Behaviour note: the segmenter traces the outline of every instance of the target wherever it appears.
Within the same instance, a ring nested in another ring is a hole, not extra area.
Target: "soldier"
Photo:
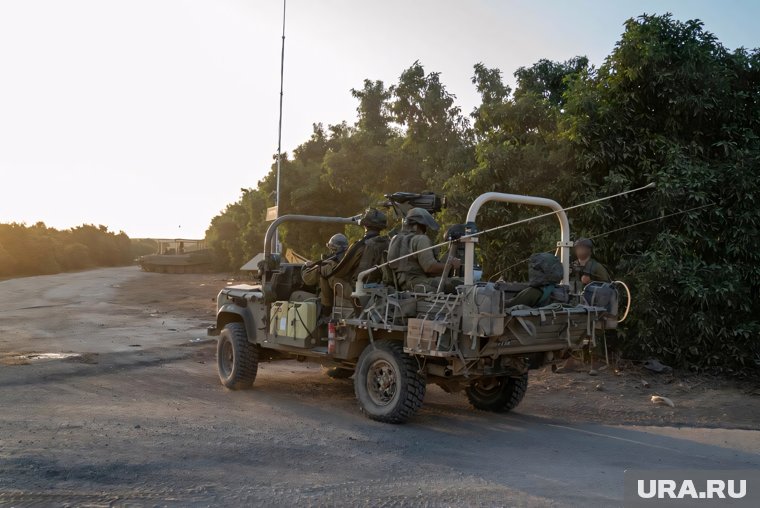
[[[611,278],[606,267],[592,257],[594,244],[592,240],[587,238],[579,238],[574,245],[574,251],[576,258],[571,265],[571,273],[570,280],[571,292],[576,295],[581,295],[585,286],[592,282],[611,282]],[[579,361],[572,356],[569,356],[562,365],[559,366],[556,372],[561,373],[571,372],[579,368]],[[591,365],[589,372],[590,375],[597,375],[598,369],[595,365]],[[609,331],[604,331],[596,335],[605,334]]]
[[[373,208],[367,208],[357,224],[365,228],[365,234],[363,238],[351,245],[343,258],[334,268],[329,276],[344,281],[349,281],[353,287],[357,279],[358,274],[375,266],[382,264],[384,255],[390,245],[388,237],[380,234],[387,226],[387,216],[382,212]],[[382,278],[382,273],[379,269],[369,275],[365,282],[380,282]]]
[[[607,269],[600,263],[592,257],[594,244],[592,240],[587,238],[580,238],[575,242],[574,248],[576,259],[571,265],[571,288],[573,293],[579,294],[583,291],[583,287],[591,282],[610,282],[611,278]]]
[[[305,283],[309,285],[318,285],[320,289],[320,300],[322,304],[322,315],[329,315],[333,305],[333,290],[335,284],[344,281],[330,280],[331,273],[343,258],[348,246],[348,241],[345,235],[339,233],[332,236],[326,245],[330,252],[330,256],[318,262],[308,263],[302,268],[302,278]]]
[[[428,211],[422,208],[412,208],[407,212],[402,229],[391,241],[388,253],[388,259],[395,262],[390,265],[394,272],[401,290],[418,290],[421,285],[427,293],[437,291],[441,280],[440,276],[446,267],[446,263],[438,261],[431,249],[432,243],[426,233],[428,228],[434,231],[439,230],[439,225]],[[455,285],[462,284],[458,280],[448,278],[443,288],[447,292],[454,292]],[[456,270],[461,266],[461,261],[449,254],[448,268]]]

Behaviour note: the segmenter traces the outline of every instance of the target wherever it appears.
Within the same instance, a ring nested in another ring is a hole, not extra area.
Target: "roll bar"
[[[573,245],[569,240],[570,231],[568,218],[563,208],[554,200],[539,197],[491,192],[480,195],[473,202],[468,211],[466,222],[466,233],[459,241],[465,243],[465,257],[464,261],[465,269],[465,285],[474,285],[474,249],[480,233],[476,230],[475,220],[480,209],[487,202],[494,201],[548,207],[555,212],[560,223],[561,240],[556,245],[561,248],[560,257],[563,268],[563,284],[569,284],[569,269],[570,249]],[[364,295],[364,282],[369,274],[380,267],[387,266],[391,262],[386,262],[361,272],[358,276],[354,296]],[[410,257],[415,252],[402,257]],[[436,246],[446,245],[443,243]]]
[[[264,259],[268,261],[271,257],[272,241],[275,233],[279,225],[285,222],[329,223],[344,224],[358,224],[359,215],[345,218],[339,217],[300,215],[292,214],[290,215],[284,215],[279,217],[272,222],[267,229],[265,236],[264,247]],[[266,280],[266,275],[264,271],[262,274],[262,287]]]
[[[560,259],[563,266],[563,284],[569,284],[569,275],[570,249],[572,245],[569,239],[570,231],[568,218],[563,208],[554,200],[539,197],[491,192],[480,195],[473,201],[467,213],[466,222],[468,229],[474,228],[475,220],[480,209],[485,203],[493,201],[547,207],[555,211],[560,224],[560,230],[561,238],[557,245],[560,249]],[[471,286],[474,282],[474,253],[477,237],[465,237],[461,241],[465,242],[465,284]]]

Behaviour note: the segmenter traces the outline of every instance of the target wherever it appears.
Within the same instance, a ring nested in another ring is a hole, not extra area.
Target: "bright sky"
[[[44,222],[60,229],[83,223],[104,224],[135,237],[202,237],[211,217],[239,197],[240,188],[253,186],[269,169],[276,147],[282,0],[0,0],[0,222]],[[288,151],[309,137],[313,122],[335,123],[355,119],[355,102],[348,91],[368,78],[394,82],[403,69],[419,58],[428,71],[438,71],[465,111],[470,112],[478,100],[470,79],[476,61],[500,68],[511,83],[514,70],[543,58],[562,60],[585,53],[598,66],[619,37],[625,19],[643,13],[672,12],[678,19],[701,18],[728,48],[760,46],[760,2],[696,0],[584,1],[288,0],[287,11],[283,149]]]

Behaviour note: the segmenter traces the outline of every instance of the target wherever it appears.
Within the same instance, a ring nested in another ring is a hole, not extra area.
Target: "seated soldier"
[[[422,208],[412,208],[407,212],[402,229],[391,241],[388,253],[388,260],[392,262],[390,265],[394,272],[401,290],[419,291],[424,288],[424,292],[437,292],[441,281],[441,276],[446,268],[446,263],[437,260],[431,248],[432,242],[426,233],[428,228],[434,231],[439,230],[439,225],[428,211]],[[455,286],[461,284],[460,280],[447,278],[442,289],[448,293],[453,293]],[[448,263],[448,269],[457,270],[461,265],[461,261],[454,257],[450,257]]]
[[[570,280],[571,288],[574,294],[578,294],[582,293],[585,286],[592,282],[611,282],[611,278],[609,273],[605,266],[592,257],[593,255],[594,243],[591,239],[585,238],[579,238],[574,245],[574,250],[576,258],[571,265],[571,275]]]
[[[387,216],[382,212],[373,208],[367,208],[357,224],[365,228],[365,234],[363,238],[351,245],[341,260],[332,270],[328,277],[337,280],[350,282],[349,291],[355,284],[359,273],[383,263],[383,257],[389,246],[389,237],[380,234],[387,226]],[[381,270],[375,270],[366,278],[365,282],[379,282],[383,279]]]
[[[321,261],[308,263],[303,266],[302,271],[302,279],[307,285],[320,287],[320,299],[322,306],[322,315],[329,315],[333,306],[333,293],[335,284],[344,282],[335,279],[329,280],[333,270],[342,259],[348,247],[348,241],[345,235],[339,233],[332,236],[326,245],[330,251],[330,255]],[[350,284],[346,283],[349,287],[349,295],[350,293]]]
[[[531,255],[529,261],[529,287],[519,292],[516,296],[505,302],[505,307],[509,308],[518,305],[522,305],[530,307],[541,307],[547,305],[550,301],[552,293],[557,285],[562,281],[563,275],[563,268],[559,259],[555,256],[549,253],[538,253]]]

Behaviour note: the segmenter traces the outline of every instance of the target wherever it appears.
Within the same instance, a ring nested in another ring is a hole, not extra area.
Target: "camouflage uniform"
[[[318,285],[320,289],[320,298],[323,308],[323,312],[330,309],[333,305],[335,286],[342,287],[342,294],[344,298],[349,298],[352,291],[350,282],[332,276],[334,271],[344,257],[348,243],[346,237],[342,234],[336,234],[328,241],[327,246],[334,255],[317,263],[308,264],[303,267],[301,276],[303,281],[308,285],[314,286]]]
[[[395,262],[391,265],[394,271],[400,290],[419,291],[424,288],[424,292],[437,292],[442,277],[432,277],[428,275],[434,265],[438,263],[431,248],[432,243],[427,235],[414,232],[406,228],[394,237],[389,248],[388,259],[393,260],[424,249],[423,251]],[[446,278],[443,289],[446,293],[453,293],[456,286],[462,284],[459,279]]]
[[[590,258],[582,265],[578,259],[574,260],[571,264],[570,284],[571,290],[574,294],[579,294],[583,291],[584,285],[581,279],[584,275],[588,275],[592,282],[611,282],[611,277],[606,267],[593,258]]]
[[[607,269],[600,263],[593,258],[594,241],[589,238],[580,238],[574,243],[576,258],[571,264],[570,282],[571,292],[577,295],[581,293],[585,285],[582,280],[583,276],[588,276],[591,282],[611,282],[611,278]],[[581,256],[585,257],[588,256],[587,260],[583,263],[578,258]],[[579,253],[579,248],[586,252]]]
[[[373,230],[369,230],[362,239],[351,246],[339,264],[331,271],[330,276],[349,281],[353,285],[355,284],[358,274],[375,266],[382,264],[385,253],[388,249],[390,240],[386,236],[380,235],[379,231]],[[382,279],[382,270],[376,270],[368,276],[365,282],[380,282]]]

